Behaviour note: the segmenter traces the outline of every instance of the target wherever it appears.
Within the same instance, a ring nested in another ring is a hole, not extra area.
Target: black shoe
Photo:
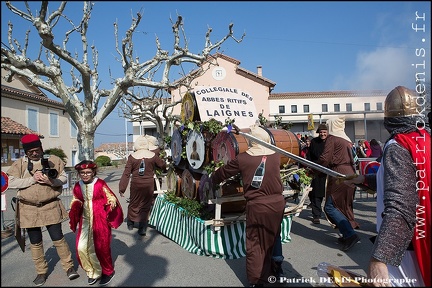
[[[133,230],[134,226],[134,222],[128,219],[127,222],[127,226],[129,231]]]
[[[272,271],[276,277],[280,280],[280,278],[285,276],[282,267],[282,262],[276,262],[272,260]]]
[[[318,218],[314,218],[312,221],[313,224],[320,224],[320,219]]]
[[[343,251],[347,251],[355,245],[360,239],[360,237],[356,234],[353,235],[345,239],[343,247],[340,249]]]
[[[342,237],[340,237],[337,239],[340,244],[344,244],[346,240]]]
[[[75,270],[73,267],[69,268],[67,271],[67,275],[70,280],[73,280],[79,277],[80,276]]]
[[[104,286],[110,283],[113,278],[115,274],[115,272],[114,272],[110,275],[108,275],[102,274],[101,280],[99,284],[100,286]]]
[[[138,234],[142,236],[146,236],[147,224],[147,222],[140,222],[139,225]]]
[[[41,286],[46,282],[47,276],[46,274],[38,274],[36,278],[33,280],[35,281],[33,281],[36,286]]]
[[[100,278],[88,278],[88,284],[91,285],[95,284],[99,279]]]

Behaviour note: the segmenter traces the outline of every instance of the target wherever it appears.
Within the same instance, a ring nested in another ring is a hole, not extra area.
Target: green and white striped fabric
[[[160,195],[156,198],[149,221],[149,224],[154,226],[161,233],[188,251],[195,254],[199,255],[225,259],[237,259],[246,256],[245,233],[245,221],[241,221],[220,227],[220,230],[214,231],[211,225],[206,225],[204,221],[199,218],[193,217],[188,215],[183,208],[177,207],[173,204],[164,200],[164,195]],[[290,231],[292,220],[292,216],[285,216],[281,225],[281,233],[282,243],[286,243],[291,242]]]

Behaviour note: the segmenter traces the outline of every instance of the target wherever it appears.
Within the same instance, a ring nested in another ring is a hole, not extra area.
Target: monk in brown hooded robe
[[[214,173],[211,177],[213,184],[217,184],[230,177],[240,173],[242,178],[244,195],[246,200],[246,264],[247,276],[249,283],[253,286],[260,286],[264,283],[268,283],[268,277],[272,274],[271,267],[272,253],[276,235],[280,234],[281,230],[281,225],[285,205],[285,201],[282,195],[283,187],[280,177],[280,155],[269,149],[252,141],[251,146],[248,150],[239,154],[233,159],[217,170]],[[270,144],[270,136],[265,130],[254,124],[251,128],[251,135],[264,141]]]
[[[338,240],[342,245],[341,250],[345,251],[349,250],[352,246],[360,240],[354,229],[359,227],[359,224],[354,220],[353,203],[355,187],[339,181],[336,177],[328,176],[327,180],[326,195],[326,202],[324,207],[324,211],[328,219],[334,226],[338,228],[343,237]],[[345,175],[351,175],[355,174],[354,163],[352,151],[352,142],[349,137],[345,134],[345,120],[344,116],[339,116],[328,119],[326,123],[328,127],[328,136],[325,143],[324,150],[317,163]]]
[[[147,224],[148,216],[150,212],[154,193],[154,170],[158,167],[162,169],[166,169],[166,163],[157,155],[153,152],[149,150],[149,141],[144,135],[140,135],[134,143],[134,147],[136,151],[129,155],[125,168],[119,183],[119,192],[121,197],[123,197],[130,180],[131,184],[130,189],[130,201],[128,206],[127,219],[127,225],[129,230],[133,230],[135,222],[139,223],[138,230],[138,234],[142,236],[146,235]]]

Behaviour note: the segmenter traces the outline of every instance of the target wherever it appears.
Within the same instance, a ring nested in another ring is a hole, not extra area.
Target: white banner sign
[[[200,116],[201,121],[207,121],[213,118],[223,123],[225,123],[226,118],[235,119],[234,124],[241,128],[247,128],[252,125],[257,121],[258,117],[253,97],[248,92],[235,88],[212,86],[198,86],[194,88],[194,92]]]

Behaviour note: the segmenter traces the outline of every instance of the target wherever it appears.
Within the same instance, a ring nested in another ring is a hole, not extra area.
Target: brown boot
[[[71,252],[67,243],[64,237],[62,239],[57,241],[53,241],[54,246],[55,246],[61,262],[63,268],[66,272],[69,279],[71,280],[75,279],[79,277],[79,275],[75,270]]]
[[[30,248],[36,271],[37,275],[36,279],[33,281],[36,286],[42,286],[45,282],[47,277],[48,267],[45,257],[44,252],[43,244],[41,241],[40,243],[34,244],[30,244]]]

